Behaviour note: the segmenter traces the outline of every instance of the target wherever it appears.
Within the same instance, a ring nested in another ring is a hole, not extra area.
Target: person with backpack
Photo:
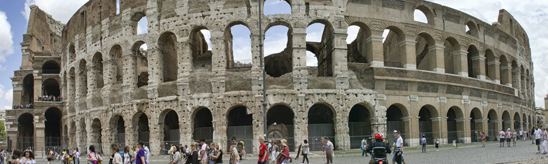
[[[502,129],[499,133],[499,141],[500,139],[499,147],[504,147],[505,135],[504,129]]]
[[[88,161],[92,164],[97,164],[101,162],[102,160],[103,162],[103,160],[100,155],[99,156],[95,150],[95,146],[94,145],[90,145],[89,148],[90,153],[88,155],[87,161]]]
[[[112,151],[114,152],[113,155],[112,164],[123,164],[123,161],[121,156],[119,152],[120,151],[118,147],[115,145],[113,146],[112,147]]]
[[[427,141],[424,134],[423,133],[421,141],[422,149],[422,153],[426,153],[426,147]]]

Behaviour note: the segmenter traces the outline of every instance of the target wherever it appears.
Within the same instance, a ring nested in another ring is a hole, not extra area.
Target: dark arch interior
[[[250,126],[252,125],[252,121],[253,119],[251,114],[247,114],[247,108],[245,107],[236,107],[229,112],[228,117],[228,126]]]
[[[47,110],[46,109],[45,118],[45,139],[45,143],[46,147],[60,147],[61,145],[61,114],[62,116],[60,109],[55,108],[51,108]]]
[[[268,124],[267,133],[267,138],[272,139],[280,139],[285,138],[289,142],[287,143],[290,150],[293,150],[295,145],[294,144],[294,114],[291,108],[287,106],[283,105],[277,105],[270,108],[267,112],[267,126]],[[276,125],[273,124],[276,123]]]
[[[311,124],[333,124],[334,122],[334,116],[332,111],[331,108],[325,105],[321,104],[316,104],[311,107],[309,112],[308,113],[308,123]]]
[[[251,152],[253,149],[253,128],[252,124],[253,118],[251,114],[247,114],[247,107],[241,106],[240,107],[236,107],[231,110],[230,111],[228,115],[228,120],[227,137],[230,138],[235,137],[237,141],[242,141],[246,144],[244,144],[246,152]],[[231,146],[229,141],[227,146]]]
[[[42,69],[42,73],[45,74],[59,74],[60,72],[60,68],[59,64],[56,63],[58,62],[52,61],[47,61],[47,62],[43,64]]]
[[[213,129],[212,118],[212,114],[210,110],[206,108],[201,108],[203,109],[199,109],[195,115],[194,120],[194,126],[193,139],[195,140],[199,140],[203,139],[207,142],[211,142],[213,138]]]
[[[17,146],[15,146],[19,149],[24,149],[28,147],[34,147],[34,123],[33,115],[29,114],[30,113],[26,113],[19,116],[17,125],[18,127]]]
[[[405,138],[406,134],[403,118],[404,117],[401,109],[395,105],[391,105],[387,110],[386,116],[387,118],[387,122],[386,120],[387,126],[387,132],[392,132],[390,131],[398,130],[402,136],[402,138]],[[386,135],[387,140],[393,143],[394,139],[393,135]]]
[[[52,79],[49,79],[43,82],[43,94],[45,95],[59,97],[60,95],[60,89],[59,84],[56,80]]]
[[[496,137],[498,133],[498,127],[497,122],[498,120],[496,114],[494,110],[490,110],[488,114],[488,132],[489,140],[496,140]]]
[[[468,73],[469,77],[475,77],[479,74],[477,72],[479,69],[479,65],[474,64],[478,61],[474,61],[473,58],[479,55],[478,52],[478,51],[475,47],[471,46],[468,49],[467,61],[468,65]]]
[[[511,119],[509,113],[505,111],[502,116],[502,126],[503,126],[502,128],[505,132],[508,128],[512,128],[509,126],[511,126],[511,122],[510,124]]]
[[[474,108],[470,114],[470,120],[471,138],[472,142],[477,142],[480,140],[481,140],[480,132],[482,128],[482,125],[480,121],[477,125],[476,120],[477,119],[481,119],[481,113],[478,108]]]
[[[141,114],[139,117],[137,124],[138,136],[138,141],[145,143],[147,146],[149,143],[149,133],[150,135],[149,129],[149,125],[148,118],[145,114]]]
[[[169,149],[172,144],[175,145],[179,145],[180,132],[179,131],[179,121],[178,116],[176,112],[172,110],[170,110],[166,115],[164,119],[164,144],[164,150],[169,150]]]
[[[356,105],[351,108],[349,116],[349,130],[351,142],[351,149],[360,148],[361,144],[361,140],[364,138],[367,138],[371,136],[371,130],[370,115],[369,110],[365,107],[361,105]]]
[[[521,129],[521,120],[519,114],[516,113],[514,116],[514,128],[517,132],[518,131]]]
[[[176,42],[177,42],[176,36],[172,33],[166,33],[161,36],[158,44],[160,48],[159,47],[160,52],[162,55],[162,59],[164,63],[163,66],[163,74],[164,82],[174,81],[177,80],[178,68],[177,63],[177,46]]]
[[[33,102],[34,92],[34,79],[32,74],[28,74],[30,75],[26,75],[23,80],[23,94],[21,100],[22,103],[26,104],[30,104]]]
[[[334,115],[330,107],[322,104],[316,104],[311,107],[308,113],[308,135],[311,141],[321,137],[329,137],[333,143],[335,143],[333,139],[335,134],[334,129]],[[312,142],[311,149],[316,150],[322,150],[322,144]]]
[[[116,133],[114,134],[116,139],[115,140],[117,144],[118,142],[118,146],[123,148],[125,145],[125,122],[121,116],[117,116],[116,120],[117,119],[115,127],[116,128],[115,131]]]
[[[458,140],[458,137],[456,115],[455,110],[454,112],[453,108],[450,108],[448,112],[447,113],[447,125],[448,137],[448,141],[451,142],[454,140]]]
[[[426,137],[427,141],[427,143],[433,143],[433,131],[432,114],[428,108],[427,107],[423,107],[420,109],[419,116],[419,129],[421,137],[421,139],[423,135]]]
[[[91,144],[95,146],[97,152],[103,152],[102,147],[102,130],[101,123],[99,119],[94,119],[92,123],[92,133],[91,131],[92,142]]]

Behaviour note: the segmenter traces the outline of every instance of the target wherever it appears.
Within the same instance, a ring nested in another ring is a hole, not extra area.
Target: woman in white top
[[[307,164],[309,163],[309,160],[307,156],[309,152],[309,145],[307,139],[304,139],[304,144],[302,146],[302,152],[303,160],[302,162],[303,164],[306,158]]]
[[[114,161],[111,163],[116,164],[123,164],[122,158],[119,152],[119,148],[116,146],[115,145],[112,149],[114,153],[114,156],[112,161]]]
[[[13,150],[12,156],[10,160],[11,164],[21,164],[20,158],[21,154],[22,153],[18,150]]]
[[[130,146],[125,146],[123,156],[123,160],[124,162],[122,163],[127,164],[131,164],[132,157],[131,156],[132,152],[130,152]]]
[[[26,151],[22,154],[24,154],[22,158],[20,159],[20,163],[23,164],[34,164],[37,162],[34,159],[34,157],[33,153],[29,151]]]

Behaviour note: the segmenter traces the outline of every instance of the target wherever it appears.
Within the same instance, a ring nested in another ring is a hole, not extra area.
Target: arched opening
[[[512,70],[512,87],[514,88],[518,88],[519,90],[519,82],[520,78],[519,73],[519,69],[516,61],[514,59],[511,64]]]
[[[144,34],[148,33],[148,21],[146,17],[145,13],[141,12],[136,12],[131,18],[131,26],[132,26],[134,30],[134,34],[140,35],[138,34]]]
[[[352,107],[350,111],[348,121],[350,140],[350,148],[352,149],[356,149],[360,148],[361,144],[361,140],[368,137],[371,137],[372,132],[371,125],[371,113],[369,109],[363,105],[357,104]]]
[[[210,70],[212,66],[212,48],[210,38],[211,38],[211,34],[209,30],[204,27],[199,27],[194,30],[191,34],[191,41],[190,46],[192,51],[192,55],[193,65],[194,69],[203,69]]]
[[[477,142],[481,141],[481,137],[480,132],[483,132],[483,120],[481,112],[478,108],[473,108],[470,114],[470,124],[471,134],[470,134],[472,143],[473,142]],[[487,135],[486,133],[485,135]]]
[[[244,106],[238,106],[230,110],[227,116],[228,123],[227,134],[228,139],[235,137],[237,141],[243,141],[246,152],[252,152],[253,148],[253,119],[252,115],[247,113],[248,108]],[[227,147],[230,147],[231,143],[229,140]]]
[[[90,144],[95,146],[96,150],[98,153],[102,153],[103,152],[102,147],[102,129],[100,120],[97,118],[92,121],[91,130],[91,134],[90,136],[92,140]]]
[[[486,58],[485,65],[485,71],[487,80],[491,80],[493,81],[497,80],[496,73],[496,60],[494,55],[492,51],[488,49],[485,53]]]
[[[145,113],[138,112],[140,113],[135,114],[133,118],[133,125],[135,129],[136,132],[134,137],[137,139],[137,142],[142,142],[146,145],[149,146],[149,137],[150,133],[149,128],[149,121],[147,115],[143,114]]]
[[[369,29],[364,25],[352,25],[348,27],[347,33],[348,35],[346,40],[347,44],[347,58],[349,63],[368,63],[367,57],[371,48],[370,45],[370,41],[366,40],[371,36]]]
[[[92,63],[92,67],[93,73],[95,77],[95,84],[96,84],[98,89],[102,89],[104,87],[103,70],[103,60],[102,55],[101,53],[97,53],[93,56]]]
[[[424,13],[420,10],[419,9],[415,9],[414,14],[414,20],[415,22],[419,22],[428,24],[428,19]]]
[[[290,150],[295,150],[294,137],[294,114],[293,110],[289,107],[285,105],[276,105],[272,107],[267,111],[267,138],[270,140],[278,140],[285,139],[288,141],[287,144]]]
[[[75,52],[75,47],[72,43],[69,47],[68,54],[69,52],[68,59],[69,57],[69,62],[67,63],[72,63],[74,60],[76,55]]]
[[[429,24],[434,25],[435,21],[434,22],[434,17],[435,17],[433,12],[427,7],[422,5],[416,7],[414,13],[414,21],[425,23]]]
[[[78,77],[79,79],[79,83],[77,84],[79,87],[79,91],[81,92],[77,96],[83,99],[83,98],[87,97],[87,88],[88,90],[87,83],[87,66],[86,61],[82,59],[80,62],[79,67],[79,73]]]
[[[479,52],[475,46],[471,45],[470,45],[467,52],[467,57],[468,75],[469,77],[478,78],[478,77],[480,74],[480,69],[479,65],[480,61],[479,56]]]
[[[113,135],[114,143],[116,143],[118,147],[122,148],[125,147],[126,143],[125,142],[125,123],[124,119],[120,115],[116,115],[111,119],[110,124],[112,131]]]
[[[44,115],[46,119],[44,124],[46,126],[44,131],[46,148],[53,148],[57,147],[57,148],[61,147],[61,116],[62,118],[61,110],[57,108],[49,108]]]
[[[194,114],[193,121],[193,125],[194,129],[193,134],[193,140],[195,141],[203,139],[208,143],[213,141],[213,125],[212,120],[213,122],[211,110],[207,108],[201,108],[197,110],[198,111]]]
[[[333,40],[333,35],[334,31],[331,25],[322,21],[318,21],[322,23],[313,23],[308,26],[306,30],[307,35],[306,38],[307,57],[306,62],[306,66],[317,66],[317,70],[308,73],[315,75],[319,76],[333,76],[333,51],[334,47]]]
[[[396,130],[401,133],[402,138],[406,139],[408,135],[408,129],[409,117],[406,110],[403,106],[398,104],[395,104],[390,106],[387,110],[386,117],[387,119],[386,124],[387,132],[391,132],[395,130]],[[393,143],[395,139],[393,135],[387,134],[385,136],[387,140]],[[404,143],[405,145],[409,145],[405,142]]]
[[[54,61],[49,61],[45,62],[42,66],[42,73],[45,74],[59,74],[60,72],[60,67],[58,63]]]
[[[498,123],[499,122],[496,111],[494,109],[490,109],[488,113],[488,132],[489,140],[494,141],[498,140],[497,139],[499,130]]]
[[[459,58],[459,55],[455,55],[456,53],[460,53],[460,47],[458,42],[453,38],[447,38],[444,43],[444,57],[445,73],[452,74],[458,74],[457,66],[461,65],[461,64],[456,62],[461,60]]]
[[[514,130],[518,131],[521,130],[522,126],[521,128],[521,121],[519,113],[516,112],[514,115],[514,121],[513,119],[514,123]]]
[[[252,56],[251,45],[251,39],[250,37],[251,33],[249,29],[246,25],[240,24],[236,24],[226,29],[225,35],[226,52],[227,58],[227,68],[251,68],[253,60]]]
[[[287,14],[292,14],[290,1],[284,0],[265,0],[263,10],[264,8],[264,15]],[[308,4],[307,7],[308,9]]]
[[[470,21],[469,20],[466,24],[465,29],[465,33],[469,35],[476,36],[474,37],[478,37],[478,28],[474,22]]]
[[[535,125],[531,117],[532,116],[528,116],[528,120],[529,124],[527,125],[529,125],[529,129],[532,129]]]
[[[159,63],[163,63],[163,82],[177,81],[178,69],[177,44],[177,40],[176,35],[170,32],[166,32],[160,36],[159,43],[158,41],[159,49],[160,53],[162,57],[162,61]]]
[[[45,95],[50,96],[54,96],[55,97],[50,100],[56,101],[59,101],[59,99],[58,99],[61,94],[60,93],[60,87],[58,81],[54,79],[48,79],[44,81],[42,85],[42,93]],[[50,101],[49,99],[48,101]]]
[[[308,116],[308,133],[309,141],[314,141],[322,137],[329,137],[331,141],[335,144],[334,139],[335,135],[334,124],[335,115],[331,107],[324,104],[315,104],[309,109]],[[322,150],[323,145],[318,142],[312,142],[310,145],[311,152],[312,151]]]
[[[463,138],[464,140],[464,120],[465,122],[464,117],[461,109],[457,107],[454,106],[449,109],[446,116],[447,120],[448,142],[452,142],[455,140],[459,143],[464,143]]]
[[[511,66],[509,65],[508,61],[504,55],[501,55],[500,58],[499,63],[500,61],[500,84],[507,85],[507,84],[511,84],[509,75],[510,77],[509,71],[511,70]]]
[[[34,147],[34,118],[32,114],[28,113],[24,113],[19,116],[17,120],[18,135],[17,136],[17,144],[16,148],[22,150],[23,150],[29,147]]]
[[[512,127],[511,126],[512,122],[511,117],[508,111],[504,111],[502,115],[502,130],[506,131],[509,127],[511,129]]]
[[[406,52],[402,51],[402,46],[406,46],[401,44],[405,39],[404,35],[402,31],[395,27],[387,27],[389,28],[385,29],[382,36],[384,37],[383,44],[383,46],[384,66],[389,67],[396,67],[403,68],[404,66],[401,59],[405,58],[405,53]]]
[[[164,153],[167,154],[169,153],[166,151],[170,149],[171,145],[179,145],[180,132],[179,127],[179,123],[178,114],[173,110],[168,110],[164,111],[160,116],[164,115],[164,118],[159,120],[163,121],[163,142],[162,142],[164,150],[166,150]]]
[[[416,55],[416,63],[417,69],[421,70],[425,70],[434,71],[435,67],[435,63],[438,61],[435,61],[436,57],[434,51],[436,50],[431,49],[435,44],[435,40],[429,34],[425,33],[420,33],[417,37],[415,41],[416,41],[415,47]]]
[[[19,105],[28,104],[32,104],[34,99],[34,78],[32,74],[27,74],[23,79],[23,93],[21,99],[21,103],[23,103]]]
[[[141,41],[139,41],[134,44],[132,48],[132,52],[136,62],[136,67],[137,83],[137,87],[147,86],[148,84],[149,77],[148,68],[148,55],[147,51],[148,47],[146,43]]]
[[[274,77],[279,77],[287,73],[292,72],[293,67],[293,63],[292,54],[293,54],[292,49],[287,47],[292,47],[292,37],[291,39],[292,32],[288,24],[287,26],[281,25],[277,25],[267,28],[265,35],[264,45],[265,45],[264,49],[265,55],[264,59],[265,63],[265,70],[267,75]]]
[[[433,127],[438,125],[439,119],[440,119],[435,108],[431,106],[427,105],[422,107],[421,108],[419,112],[419,133],[420,137],[425,136],[428,144],[434,143],[434,136],[438,137],[438,135],[434,133],[439,131],[439,127]]]
[[[111,48],[110,53],[111,61],[113,62],[114,66],[113,68],[116,69],[112,72],[115,72],[115,78],[114,82],[117,83],[123,83],[123,64],[122,51],[123,53],[121,46],[117,45],[116,45]]]
[[[530,130],[527,117],[524,113],[522,116],[523,120],[523,130],[526,131]]]
[[[80,133],[78,140],[79,150],[83,152],[87,152],[88,148],[86,147],[88,146],[87,139],[87,132],[86,127],[85,118],[82,118],[80,121],[80,126],[78,130],[79,135]]]

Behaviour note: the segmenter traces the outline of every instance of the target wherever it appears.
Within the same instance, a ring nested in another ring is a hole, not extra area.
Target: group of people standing
[[[544,127],[539,127],[538,125],[536,126],[534,131],[533,134],[535,137],[535,144],[536,142],[538,152],[536,153],[538,154],[542,153],[543,154],[547,154],[548,152],[547,148],[548,136],[548,132],[546,128]]]
[[[36,164],[35,157],[33,151],[29,149],[26,149],[26,150],[22,152],[19,150],[13,150],[13,151],[9,153],[5,153],[5,151],[3,150],[1,150],[0,159],[2,159],[0,163],[4,163],[4,159],[6,160],[5,162],[11,164]]]
[[[510,145],[511,141],[513,143],[513,147],[516,147],[516,142],[518,135],[518,134],[515,130],[511,130],[509,127],[506,132],[503,128],[499,133],[499,137],[500,143],[499,147],[503,147],[505,146],[505,142],[507,143],[507,147],[511,147]]]

